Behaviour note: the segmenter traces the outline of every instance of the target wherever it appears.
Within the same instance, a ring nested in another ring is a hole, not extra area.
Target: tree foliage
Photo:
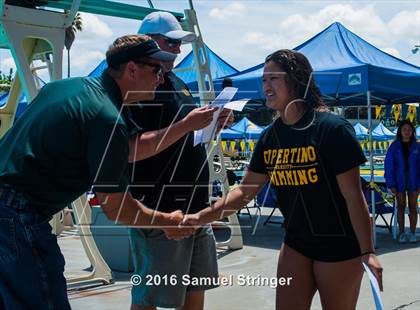
[[[0,69],[0,92],[6,92],[10,90],[11,84],[13,80],[13,68],[10,68],[9,73],[7,74],[3,73]]]

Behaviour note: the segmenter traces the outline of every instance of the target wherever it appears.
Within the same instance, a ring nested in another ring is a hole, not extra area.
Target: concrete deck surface
[[[388,231],[384,229],[378,229],[377,240],[377,252],[384,268],[384,291],[382,295],[384,309],[420,310],[420,241],[416,244],[399,244],[394,241]],[[251,235],[253,223],[247,215],[240,215],[244,242],[244,246],[242,250],[233,251],[219,250],[219,273],[225,277],[233,276],[235,280],[240,275],[258,277],[275,277],[278,253],[284,233],[280,225],[274,224],[262,225],[266,215],[262,216],[255,235]],[[275,290],[267,286],[240,286],[234,280],[234,285],[221,287],[206,292],[205,309],[213,310],[257,310],[274,309],[275,299]],[[73,310],[80,310],[97,309],[106,310],[130,309],[130,293],[131,285],[129,281],[131,274],[123,273],[114,273],[116,283],[109,285],[93,286],[84,288],[74,287],[69,290],[69,297]],[[90,264],[84,253],[79,237],[75,234],[69,234],[58,239],[66,260],[66,276],[74,276],[83,274]],[[362,310],[375,309],[369,282],[365,274],[357,307]],[[311,309],[321,309],[319,298],[316,294]],[[221,238],[224,232],[219,230],[216,235]],[[299,296],[292,296],[289,298],[299,298]],[[266,209],[263,214],[267,213]]]

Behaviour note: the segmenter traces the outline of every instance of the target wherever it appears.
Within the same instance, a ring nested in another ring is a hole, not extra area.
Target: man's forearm
[[[170,219],[170,215],[168,214],[153,210],[146,207],[137,200],[133,199],[131,195],[120,200],[114,199],[111,201],[101,203],[102,208],[109,219],[123,225],[133,226],[156,227],[172,225],[173,224]]]
[[[129,143],[129,162],[133,162],[145,159],[153,156],[159,153],[167,148],[177,141],[190,131],[190,129],[184,119],[182,119],[174,124],[165,128],[158,130],[153,131],[145,132],[139,136],[137,135],[131,137]]]

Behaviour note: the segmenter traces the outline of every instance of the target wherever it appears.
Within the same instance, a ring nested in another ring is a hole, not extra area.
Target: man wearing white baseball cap
[[[171,13],[165,12],[154,12],[147,15],[143,21],[139,30],[139,33],[153,35],[153,34],[165,36],[167,38],[175,40],[179,40],[185,42],[191,42],[196,39],[196,35],[191,32],[184,31],[176,18]]]
[[[176,142],[156,155],[133,163],[131,193],[148,206],[164,212],[181,209],[185,214],[198,212],[209,205],[209,170],[206,151],[203,145],[194,146],[194,131],[205,126],[197,121],[199,115],[207,115],[210,121],[213,116],[214,110],[204,107],[198,108],[186,84],[172,72],[174,61],[163,63],[164,72],[164,83],[158,86],[155,99],[130,108],[132,123],[143,132],[138,141],[139,151],[144,152],[148,145],[155,145],[157,150],[164,140],[175,135],[173,128],[179,123],[187,124],[192,130],[178,138]],[[177,241],[168,239],[160,229],[130,229],[129,234],[136,274],[144,280],[138,285],[132,287],[132,310],[156,309],[156,307],[199,310],[204,308],[204,291],[218,286],[218,269],[214,236],[210,224],[199,229],[190,237]],[[175,17],[168,12],[154,12],[145,17],[139,30],[139,34],[146,34],[152,37],[163,51],[179,54],[182,42],[191,42],[196,39],[196,34],[184,31]],[[228,110],[222,112],[218,123],[230,126],[233,120]],[[208,279],[207,283],[195,285],[187,279]],[[165,129],[162,140],[150,133]],[[153,279],[152,283],[147,283],[149,278]]]

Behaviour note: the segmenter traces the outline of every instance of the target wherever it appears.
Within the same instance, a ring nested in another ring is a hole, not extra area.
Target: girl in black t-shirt
[[[319,90],[312,78],[312,68],[304,54],[289,50],[280,50],[266,57],[263,76],[263,85],[268,107],[278,112],[279,117],[261,135],[247,171],[240,185],[212,206],[194,215],[187,215],[184,219],[185,224],[201,225],[231,214],[249,202],[268,181],[276,190],[280,207],[285,218],[286,236],[280,251],[277,272],[278,277],[293,277],[289,286],[276,286],[276,309],[309,309],[315,292],[319,291],[323,308],[330,309],[355,309],[363,273],[362,262],[366,263],[375,275],[382,290],[382,268],[374,253],[368,208],[361,189],[359,170],[359,165],[366,160],[354,135],[354,131],[347,121],[328,112],[322,101]]]

